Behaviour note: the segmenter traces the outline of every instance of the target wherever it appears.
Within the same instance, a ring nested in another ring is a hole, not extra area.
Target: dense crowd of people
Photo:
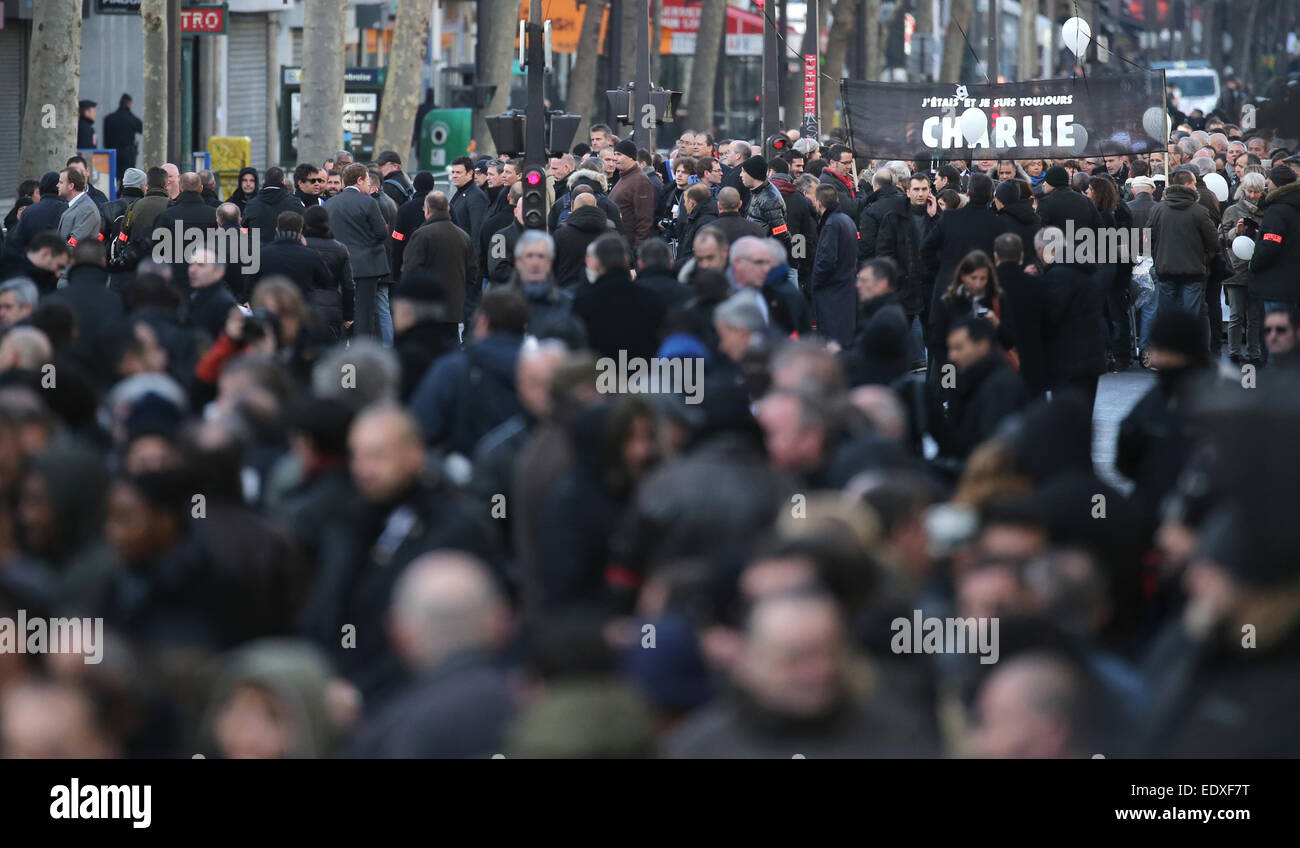
[[[123,168],[116,200],[95,191],[84,159],[21,182],[0,258],[0,620],[103,619],[102,657],[7,650],[0,625],[0,753],[7,757],[646,756],[690,757],[1263,755],[1300,753],[1300,576],[1295,567],[1300,369],[1300,164],[1295,143],[1211,119],[1175,128],[1166,151],[1062,160],[880,161],[838,139],[801,139],[770,158],[750,143],[687,130],[661,155],[594,124],[588,142],[548,161],[546,229],[525,228],[521,159],[459,156],[444,191],[433,173],[406,174],[399,153],[240,171],[232,187],[166,162]],[[1155,382],[1117,426],[1113,468],[1094,465],[1094,407],[1103,375],[1148,368]],[[915,618],[993,626],[985,652],[898,635]],[[680,378],[655,390],[609,374],[638,359]],[[1118,254],[1074,250],[1084,232],[1101,244],[1120,230],[1144,235]]]

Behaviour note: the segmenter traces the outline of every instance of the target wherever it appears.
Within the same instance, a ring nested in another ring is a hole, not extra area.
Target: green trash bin
[[[472,109],[434,109],[427,114],[422,124],[418,148],[418,165],[421,170],[448,169],[452,160],[467,153],[472,136]]]

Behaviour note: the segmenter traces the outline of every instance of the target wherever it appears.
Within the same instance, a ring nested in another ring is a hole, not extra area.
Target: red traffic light
[[[527,173],[526,180],[529,185],[534,186],[540,184],[542,177],[541,173],[535,170]]]

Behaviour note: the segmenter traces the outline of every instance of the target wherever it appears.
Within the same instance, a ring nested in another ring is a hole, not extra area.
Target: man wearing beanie
[[[636,249],[652,235],[654,224],[654,193],[650,181],[638,166],[636,144],[629,140],[624,140],[615,145],[614,163],[619,176],[616,184],[609,194],[609,198],[619,207],[623,228],[632,247]]]
[[[391,275],[393,280],[400,280],[406,245],[414,231],[425,222],[424,199],[434,186],[434,177],[430,172],[422,171],[413,176],[412,183],[414,195],[400,206],[393,222],[393,230],[388,244]]]
[[[1249,266],[1252,273],[1250,285],[1251,294],[1264,301],[1265,310],[1272,302],[1293,305],[1300,303],[1300,238],[1300,184],[1294,171],[1288,165],[1278,165],[1268,171],[1268,191],[1261,206],[1263,218],[1254,253]],[[31,213],[30,208],[23,218],[24,224]]]
[[[122,179],[122,190],[116,199],[105,204],[100,208],[104,218],[108,223],[108,245],[111,255],[116,255],[117,250],[126,245],[124,241],[119,242],[118,238],[125,223],[127,213],[135,201],[143,197],[146,183],[146,176],[143,170],[133,167],[125,170]]]
[[[1154,207],[1149,219],[1154,262],[1153,277],[1157,282],[1160,313],[1175,304],[1199,316],[1206,316],[1205,290],[1211,264],[1219,249],[1216,230],[1208,210],[1200,204],[1193,170],[1177,169],[1161,203]],[[1209,350],[1209,323],[1202,317],[1204,342]]]
[[[1132,226],[1139,230],[1144,229],[1147,224],[1151,210],[1155,204],[1154,194],[1155,190],[1155,181],[1148,176],[1135,176],[1128,182],[1132,193],[1132,198],[1127,204],[1133,220]]]
[[[760,155],[753,155],[745,160],[740,166],[742,183],[751,191],[751,202],[747,218],[764,228],[764,235],[776,238],[786,248],[787,256],[790,252],[791,241],[786,219],[786,204],[779,191],[769,182],[767,161]]]
[[[1135,485],[1131,503],[1143,512],[1151,527],[1156,525],[1160,505],[1176,484],[1178,476],[1187,463],[1193,447],[1186,410],[1196,388],[1194,381],[1205,373],[1210,361],[1202,338],[1203,326],[1200,317],[1179,307],[1161,309],[1150,331],[1148,347],[1148,365],[1156,371],[1157,384],[1148,391],[1121,423],[1117,441],[1116,470],[1133,481]]]
[[[1095,232],[1103,226],[1099,211],[1088,197],[1070,189],[1070,175],[1064,166],[1056,165],[1047,170],[1044,180],[1044,196],[1039,200],[1037,209],[1043,227],[1053,226],[1061,229],[1069,240],[1071,232],[1079,233],[1087,227]]]

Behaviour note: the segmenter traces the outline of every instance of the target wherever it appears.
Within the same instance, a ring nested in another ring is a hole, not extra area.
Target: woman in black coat
[[[936,302],[936,310],[932,316],[931,333],[928,344],[937,365],[941,366],[947,362],[947,337],[951,327],[961,318],[972,315],[983,318],[996,326],[998,340],[1005,351],[1015,347],[1015,339],[1011,328],[1010,309],[998,283],[996,269],[990,257],[982,251],[972,251],[960,262],[946,291]]]
[[[315,206],[304,210],[304,233],[306,245],[316,251],[321,257],[335,283],[334,290],[318,290],[311,293],[312,307],[321,317],[334,339],[340,338],[343,330],[352,324],[355,287],[349,253],[345,245],[335,239],[330,229],[328,212],[324,206]]]
[[[1094,260],[1096,264],[1095,278],[1106,294],[1105,306],[1108,330],[1108,357],[1115,370],[1123,371],[1130,367],[1134,347],[1129,306],[1133,261],[1141,245],[1132,243],[1133,239],[1123,235],[1131,232],[1133,224],[1132,215],[1126,204],[1120,201],[1118,189],[1109,175],[1096,175],[1089,180],[1086,194],[1097,207],[1103,221],[1103,230],[1121,229],[1125,232],[1116,239],[1099,233],[1095,243],[1100,251],[1104,245],[1107,255],[1111,252],[1110,246],[1117,245],[1122,249],[1127,245],[1125,256],[1098,255]]]

